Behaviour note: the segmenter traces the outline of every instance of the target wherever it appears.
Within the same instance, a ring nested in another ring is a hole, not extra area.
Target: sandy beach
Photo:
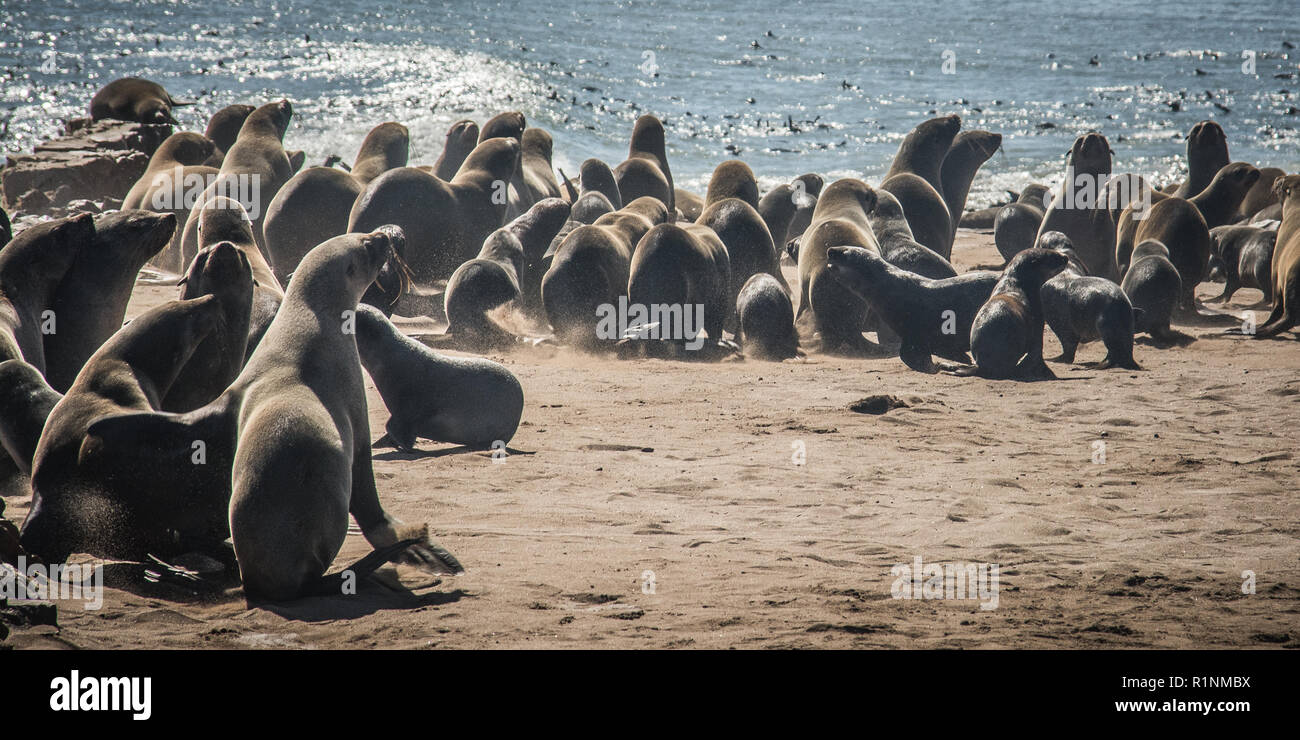
[[[241,589],[197,597],[170,586],[111,587],[97,612],[62,604],[57,627],[15,628],[7,644],[20,648],[1093,648],[1293,648],[1300,645],[1300,504],[1296,498],[1295,420],[1300,417],[1300,342],[1218,337],[1218,330],[1181,328],[1201,338],[1190,346],[1160,350],[1139,342],[1135,356],[1145,371],[1089,370],[1053,362],[1056,382],[1026,383],[916,374],[896,359],[851,360],[813,353],[805,361],[700,363],[596,358],[556,348],[524,348],[496,357],[520,378],[527,398],[523,421],[506,457],[423,441],[415,454],[375,449],[375,474],[385,506],[407,522],[428,521],[436,540],[458,556],[468,572],[438,581],[405,566],[384,568],[356,594],[247,609]],[[973,600],[894,599],[891,567],[923,562],[997,564],[1001,580],[995,609]],[[953,258],[960,271],[1000,262],[989,233],[961,230]],[[127,317],[175,296],[175,287],[137,285]],[[861,398],[889,395],[904,404],[875,415],[850,409]],[[368,382],[372,440],[381,438],[388,411]],[[339,569],[369,551],[355,532],[334,564]],[[21,522],[30,501],[16,496],[5,500],[8,518]],[[1244,309],[1260,299],[1256,290],[1241,290],[1229,308]],[[1081,347],[1079,362],[1100,360],[1105,350],[1098,344]],[[1049,330],[1045,350],[1051,358],[1060,350]],[[1254,594],[1242,593],[1248,570],[1254,574]],[[1201,297],[1217,296],[1219,285],[1204,284]],[[408,320],[408,332],[433,329]]]

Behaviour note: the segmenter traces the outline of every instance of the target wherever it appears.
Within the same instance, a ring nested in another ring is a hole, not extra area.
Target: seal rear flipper
[[[384,564],[400,556],[403,551],[410,547],[420,544],[421,539],[413,538],[400,541],[391,545],[375,550],[338,572],[322,576],[316,581],[306,584],[302,590],[302,596],[328,596],[345,594],[344,585],[350,585],[368,577]]]
[[[931,352],[916,345],[903,344],[900,350],[899,356],[906,366],[915,371],[930,374],[937,374],[940,370],[933,361]]]

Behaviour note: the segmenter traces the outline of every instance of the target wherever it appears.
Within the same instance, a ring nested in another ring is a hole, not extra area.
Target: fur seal
[[[878,190],[876,203],[868,217],[869,222],[878,244],[879,252],[884,259],[897,267],[931,279],[941,279],[955,276],[957,273],[950,262],[932,250],[915,241],[900,203],[889,191]]]
[[[975,364],[974,374],[991,379],[1035,379],[1056,377],[1043,361],[1042,350],[1044,319],[1040,290],[1043,284],[1066,267],[1068,257],[1060,252],[1035,247],[1017,254],[1010,262],[995,286],[992,295],[976,314],[970,330],[970,345]]]
[[[1024,189],[1015,202],[1005,205],[998,210],[993,223],[995,245],[1004,262],[1009,262],[1014,255],[1034,245],[1045,213],[1045,197],[1050,196],[1050,189],[1043,185],[1031,184]]]
[[[594,191],[603,194],[616,211],[622,208],[623,202],[616,178],[612,170],[601,160],[594,158],[590,158],[583,161],[580,167],[579,178],[579,192],[583,195]]]
[[[455,335],[459,344],[476,351],[507,346],[516,340],[516,336],[489,317],[489,312],[512,301],[520,301],[527,292],[536,294],[536,300],[540,304],[541,276],[534,274],[552,239],[567,219],[570,207],[563,199],[556,197],[539,201],[527,212],[488,236],[477,257],[459,266],[448,281],[445,296],[445,312],[448,320],[447,335]]]
[[[1224,166],[1214,177],[1210,184],[1189,200],[1171,196],[1156,200],[1149,208],[1139,213],[1140,204],[1134,204],[1125,209],[1117,224],[1116,261],[1122,271],[1127,265],[1132,245],[1148,238],[1153,238],[1167,245],[1177,244],[1171,251],[1176,257],[1182,246],[1180,242],[1169,240],[1151,230],[1164,227],[1164,223],[1155,219],[1158,206],[1163,219],[1169,219],[1169,214],[1188,212],[1187,204],[1194,206],[1201,216],[1208,229],[1233,222],[1241,200],[1259,178],[1259,171],[1248,163],[1238,162]],[[1201,245],[1199,231],[1195,243]],[[1196,277],[1197,282],[1205,276]],[[1171,204],[1169,200],[1178,201]]]
[[[932,355],[963,363],[969,363],[970,328],[977,312],[988,299],[1000,277],[996,272],[978,271],[940,280],[931,280],[893,266],[870,249],[854,247],[831,247],[827,252],[827,273],[869,306],[901,339],[900,359],[911,369],[926,373],[939,372]]]
[[[901,203],[916,241],[947,259],[951,257],[952,232],[951,219],[960,217],[950,215],[944,198],[941,171],[943,162],[960,128],[961,120],[956,114],[924,121],[913,129],[904,139],[879,189],[890,191]]]
[[[22,529],[22,547],[50,562],[63,562],[71,552],[85,552],[108,558],[144,559],[145,555],[173,552],[172,531],[205,530],[204,520],[220,521],[223,503],[198,496],[178,502],[176,490],[161,491],[135,485],[132,473],[147,474],[145,470],[133,469],[133,461],[117,461],[96,455],[93,447],[86,447],[88,429],[97,421],[117,414],[154,411],[192,351],[220,321],[220,304],[214,295],[187,301],[172,301],[149,310],[131,322],[96,351],[65,396],[54,405],[36,445],[32,465],[33,503]],[[159,459],[143,463],[158,466]]]
[[[778,253],[765,223],[756,208],[758,204],[758,186],[753,173],[744,162],[733,160],[719,165],[713,173],[706,196],[704,209],[695,222],[714,231],[727,248],[731,280],[728,301],[733,306],[742,287],[752,275],[761,272],[769,274],[788,292],[789,288],[780,268]]]
[[[37,368],[22,359],[11,359],[0,363],[0,443],[8,457],[7,463],[15,465],[22,474],[30,476],[33,457],[44,426],[52,410],[63,396],[51,388]]]
[[[1196,123],[1186,136],[1187,144],[1188,178],[1171,193],[1175,197],[1189,199],[1201,193],[1211,182],[1217,173],[1230,162],[1225,132],[1217,122],[1206,120]]]
[[[7,213],[0,207],[0,247],[8,243],[12,238],[12,228],[10,220]]]
[[[1076,137],[1067,159],[1066,176],[1042,219],[1035,241],[1047,232],[1058,231],[1066,236],[1091,275],[1118,281],[1119,272],[1115,264],[1116,227],[1111,212],[1099,194],[1110,178],[1113,152],[1105,136],[1094,131]]]
[[[1183,311],[1195,312],[1195,289],[1206,276],[1212,250],[1209,219],[1221,224],[1235,212],[1242,198],[1259,176],[1258,170],[1246,163],[1232,163],[1221,170],[1209,187],[1190,200],[1174,196],[1155,203],[1134,230],[1133,242],[1137,244],[1152,238],[1170,249],[1170,260],[1179,270],[1183,292],[1180,307]],[[1123,244],[1118,244],[1116,259],[1127,262],[1128,255],[1123,253]],[[1125,218],[1131,218],[1134,211],[1131,207],[1125,211]]]
[[[739,292],[736,306],[739,330],[738,334],[746,356],[755,359],[779,361],[801,355],[797,332],[794,325],[794,312],[788,289],[766,272],[758,272],[749,277]]]
[[[94,237],[77,255],[56,291],[52,308],[57,322],[57,330],[44,336],[45,374],[50,385],[59,392],[66,392],[86,362],[105,341],[121,328],[139,270],[169,242],[176,227],[176,216],[141,210],[111,212],[94,217]]]
[[[791,186],[795,191],[795,200],[796,210],[787,228],[786,240],[797,238],[802,235],[810,223],[816,207],[816,203],[825,184],[822,177],[814,173],[807,173],[796,178],[791,182]]]
[[[831,351],[842,346],[856,352],[872,349],[863,335],[868,310],[861,297],[851,291],[839,280],[825,279],[824,273],[827,268],[827,249],[838,246],[859,246],[878,253],[878,246],[867,215],[875,209],[878,193],[864,182],[854,179],[841,179],[828,185],[820,195],[813,218],[808,229],[800,239],[798,258],[800,281],[800,300],[796,317],[802,319],[805,313],[811,312],[815,329],[822,336],[822,351]]]
[[[144,198],[161,174],[166,173],[174,175],[174,169],[202,166],[216,149],[214,142],[203,135],[191,132],[179,132],[173,134],[163,141],[151,157],[145,172],[132,186],[122,203],[121,210],[132,210],[144,208],[155,210]]]
[[[1101,369],[1119,367],[1134,370],[1141,370],[1133,357],[1134,311],[1127,297],[1118,284],[1107,279],[1086,275],[1086,269],[1069,246],[1068,238],[1058,232],[1048,232],[1037,246],[1057,250],[1067,257],[1067,265],[1055,276],[1043,283],[1039,292],[1044,319],[1062,344],[1062,353],[1055,361],[1073,364],[1078,344],[1100,340],[1107,349],[1106,358],[1090,367]],[[1059,241],[1053,243],[1052,236],[1059,236]]]
[[[670,213],[676,209],[675,188],[666,154],[665,131],[662,122],[652,115],[642,115],[635,123],[629,146],[628,158],[614,169],[619,191],[625,203],[644,196],[656,197],[667,205]]]
[[[603,342],[597,331],[599,306],[616,304],[619,298],[627,295],[633,251],[644,235],[655,225],[664,223],[668,218],[667,206],[657,198],[646,196],[634,200],[618,211],[602,216],[591,225],[573,229],[553,252],[550,266],[542,280],[541,289],[543,306],[550,324],[560,342],[592,350]]]
[[[437,353],[403,334],[378,310],[363,304],[357,307],[357,343],[362,363],[373,380],[391,415],[386,425],[388,439],[400,450],[414,450],[418,438],[482,448],[511,439],[517,429],[524,405],[523,391],[516,377],[504,366],[486,359],[449,357]]]
[[[941,192],[949,213],[950,229],[949,244],[954,240],[965,205],[971,184],[980,167],[1000,149],[1003,135],[981,130],[969,130],[958,133],[954,138],[942,162],[940,173]]]
[[[683,336],[675,336],[670,339],[686,340],[685,349],[695,349],[690,340],[697,339],[689,332],[704,329],[710,343],[716,344],[723,339],[723,328],[734,312],[730,263],[726,246],[713,230],[704,225],[685,223],[665,223],[654,226],[639,240],[632,255],[627,289],[628,303],[647,307],[662,306],[681,309]],[[672,331],[674,327],[660,325],[659,336]],[[688,314],[702,318],[702,322],[687,323]]]
[[[737,198],[757,210],[759,204],[758,187],[754,173],[748,165],[740,160],[728,160],[718,165],[712,174],[703,204],[706,207],[728,198]]]
[[[1272,264],[1272,292],[1273,308],[1266,322],[1257,329],[1255,337],[1271,337],[1292,328],[1300,317],[1300,175],[1289,175],[1277,179],[1273,186],[1282,207],[1282,222],[1278,230]]]
[[[545,199],[562,197],[562,193],[554,174],[552,161],[553,153],[553,143],[551,135],[541,128],[529,128],[523,132],[521,143],[520,166],[523,183],[529,194],[530,205]]]
[[[1273,167],[1261,167],[1259,178],[1242,201],[1237,212],[1237,220],[1243,220],[1248,219],[1267,208],[1278,203],[1276,194],[1273,190],[1273,184],[1279,177],[1285,177],[1286,173],[1281,169]]]
[[[450,181],[456,174],[465,160],[477,145],[480,132],[478,124],[471,120],[461,120],[453,124],[448,130],[443,150],[434,166],[432,174],[444,181]]]
[[[54,309],[59,287],[83,250],[91,248],[95,235],[93,218],[89,213],[37,224],[27,229],[0,248],[0,361],[15,359],[25,360],[42,373],[46,368],[45,335],[42,331],[43,312]],[[54,330],[59,330],[59,318],[56,312]],[[94,290],[96,286],[88,285],[86,290]]]
[[[277,278],[284,285],[304,255],[318,244],[348,231],[348,219],[353,205],[369,183],[385,172],[407,165],[409,153],[409,130],[398,122],[384,122],[370,131],[362,144],[349,174],[330,167],[312,167],[297,173],[280,189],[267,207],[264,225],[265,244]]]
[[[240,129],[250,114],[255,110],[254,106],[246,104],[233,104],[221,109],[210,118],[203,135],[215,144],[215,150],[203,164],[216,168],[220,168],[226,152],[234,145]]]
[[[402,233],[391,227],[368,234],[353,233],[332,238],[305,257],[263,342],[230,388],[217,401],[189,414],[131,413],[99,419],[86,432],[80,460],[114,466],[116,471],[151,460],[155,470],[136,486],[155,490],[180,468],[196,469],[187,500],[204,515],[195,523],[214,530],[227,524],[248,598],[285,600],[318,590],[322,577],[342,545],[351,512],[367,539],[384,558],[394,554],[428,569],[446,573],[463,570],[453,556],[427,540],[427,528],[408,528],[384,511],[377,494],[371,462],[366,399],[355,335],[347,329],[360,297],[390,259]],[[176,458],[188,459],[192,440],[207,440],[208,465],[187,465]],[[137,517],[136,532],[166,526],[166,517],[155,521]],[[228,501],[218,516],[212,519],[210,505]]]
[[[151,124],[164,124],[179,125],[170,112],[172,107],[189,104],[175,101],[160,84],[134,76],[112,81],[96,92],[91,101],[89,109],[92,120],[111,119]]]
[[[449,278],[458,266],[474,257],[488,235],[501,226],[507,211],[507,200],[497,184],[507,182],[518,167],[519,145],[513,138],[493,137],[477,145],[453,179],[447,183],[417,168],[401,167],[386,172],[371,182],[357,199],[350,212],[347,232],[365,232],[390,223],[401,227],[406,236],[406,261],[416,282],[424,284]]]
[[[1221,264],[1225,283],[1223,293],[1209,302],[1228,302],[1240,287],[1257,288],[1263,292],[1262,302],[1272,304],[1272,264],[1278,233],[1276,229],[1239,225],[1225,225],[1212,228],[1210,232],[1214,252]]]
[[[1190,337],[1169,327],[1173,314],[1183,292],[1179,271],[1169,259],[1169,250],[1157,240],[1147,240],[1139,244],[1132,252],[1132,262],[1121,283],[1121,287],[1134,309],[1136,332],[1145,332],[1158,342],[1165,345],[1190,341]]]
[[[691,192],[681,188],[674,188],[674,198],[679,220],[694,222],[698,220],[706,205],[705,199]]]
[[[523,138],[527,129],[526,118],[520,111],[509,111],[495,116],[485,123],[480,133],[479,144],[495,138],[511,139],[520,146],[520,157],[513,172],[507,179],[506,193],[508,204],[503,220],[511,219],[527,210],[534,203],[531,189],[525,184],[522,163]]]

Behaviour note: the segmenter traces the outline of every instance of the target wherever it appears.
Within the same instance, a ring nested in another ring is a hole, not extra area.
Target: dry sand
[[[1083,370],[1052,363],[1062,381],[1027,384],[914,373],[894,359],[849,360],[814,354],[806,362],[697,364],[651,360],[623,362],[531,348],[497,358],[520,376],[527,406],[508,459],[424,441],[416,455],[377,449],[375,468],[382,499],[403,520],[429,522],[437,540],[459,556],[469,572],[437,582],[404,567],[379,572],[412,586],[409,592],[364,582],[359,594],[248,609],[237,587],[216,598],[189,599],[170,589],[108,589],[100,612],[61,607],[58,627],[18,629],[8,643],[22,647],[150,648],[835,647],[977,648],[982,647],[1300,647],[1300,506],[1297,502],[1296,422],[1300,419],[1300,342],[1214,338],[1214,330],[1186,330],[1204,337],[1187,348],[1136,347],[1144,372]],[[926,563],[997,563],[1001,587],[996,610],[969,600],[895,600],[890,568],[920,556]],[[999,261],[989,234],[961,231],[955,256],[960,269]],[[872,394],[891,394],[909,404],[880,415],[854,413],[849,404]],[[139,287],[130,315],[175,295],[175,288]],[[369,386],[373,439],[380,438],[388,412]],[[335,565],[341,567],[367,552],[365,540],[353,534]],[[20,522],[29,501],[10,497],[8,515]],[[1258,291],[1242,290],[1232,306],[1242,308],[1260,299]],[[1104,348],[1086,344],[1077,359],[1099,360]],[[1256,573],[1256,594],[1241,593],[1246,570]],[[1098,440],[1105,442],[1106,462],[1093,462]],[[798,444],[806,451],[806,465],[793,464]],[[1047,356],[1060,350],[1048,331]]]

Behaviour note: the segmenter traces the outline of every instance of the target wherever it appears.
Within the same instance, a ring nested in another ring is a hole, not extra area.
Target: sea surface
[[[1295,0],[1121,1],[1095,3],[837,0],[726,2],[696,0],[403,2],[391,0],[239,1],[4,0],[0,5],[0,149],[14,154],[58,133],[62,119],[84,115],[95,89],[120,76],[142,76],[158,81],[175,97],[197,102],[174,112],[187,129],[203,130],[208,115],[226,104],[291,99],[296,111],[285,146],[305,150],[312,165],[337,152],[350,160],[369,128],[390,119],[411,129],[414,164],[435,162],[451,122],[517,109],[554,136],[556,165],[572,176],[587,156],[621,162],[635,117],[652,112],[667,123],[670,162],[680,185],[702,192],[714,165],[737,156],[749,162],[766,188],[807,171],[879,181],[906,131],[926,117],[957,112],[967,127],[1002,132],[1005,144],[976,179],[970,205],[988,204],[1030,181],[1060,180],[1064,155],[1077,134],[1096,129],[1109,136],[1117,167],[1168,181],[1184,169],[1184,133],[1198,121],[1212,118],[1224,125],[1233,159],[1300,171],[1300,49],[1300,15]]]

